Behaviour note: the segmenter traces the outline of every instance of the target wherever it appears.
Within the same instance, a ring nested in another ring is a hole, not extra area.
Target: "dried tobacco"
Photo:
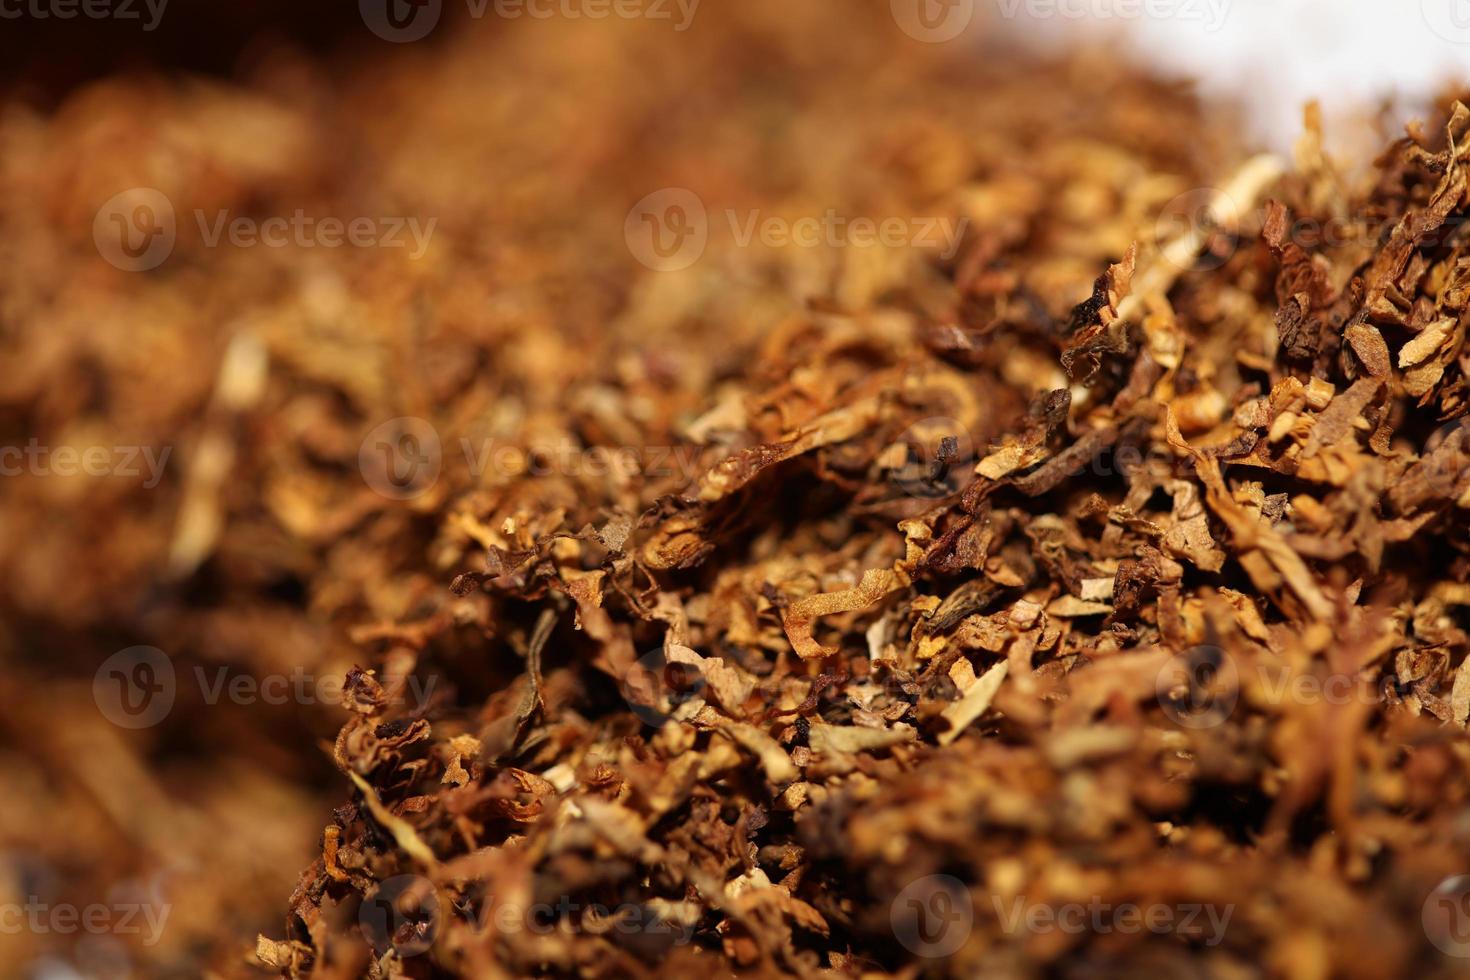
[[[122,628],[173,656],[344,670],[345,725],[325,740],[336,802],[278,927],[265,927],[244,970],[218,886],[185,867],[176,886],[184,931],[158,954],[175,971],[204,945],[216,973],[294,977],[1271,975],[1374,977],[1453,973],[1458,873],[1470,871],[1470,683],[1466,309],[1470,302],[1470,110],[1449,98],[1356,179],[1324,155],[1314,114],[1291,162],[1241,152],[1229,116],[1109,58],[973,60],[897,37],[884,12],[854,14],[842,47],[822,46],[824,15],[763,1],[708,15],[713,25],[670,47],[648,25],[568,24],[555,45],[531,30],[457,38],[432,57],[408,53],[324,80],[303,62],[218,90],[116,79],[50,117],[7,121],[8,175],[37,191],[5,216],[40,241],[118,186],[160,186],[177,207],[438,214],[429,252],[213,250],[182,235],[167,266],[146,280],[19,255],[5,272],[9,358],[37,367],[4,382],[6,412],[58,440],[97,421],[185,444],[163,508],[122,485],[54,527],[54,485],[8,486],[1,525],[46,527],[46,551],[4,556],[21,647],[61,621],[98,642]],[[288,788],[310,784],[311,733],[241,718],[197,735],[215,766],[166,757],[208,705],[182,703],[157,743],[141,749],[94,724],[80,741],[20,694],[44,669],[23,660],[5,681],[6,734],[39,762],[15,764],[30,797],[15,840],[44,841],[47,810],[73,806],[103,826],[77,846],[101,868],[123,853],[217,861],[262,905],[248,849],[285,850],[259,797],[276,793],[298,831],[317,814]],[[848,215],[928,216],[965,229],[953,256],[923,245],[780,247],[715,233],[726,212],[791,221],[832,207]],[[624,235],[629,204],[677,186],[707,207],[709,244],[687,269],[646,268]],[[145,135],[102,159],[91,141],[132,126]],[[390,479],[427,460],[431,479]],[[119,338],[97,322],[150,329]],[[103,802],[63,802],[77,786]]]

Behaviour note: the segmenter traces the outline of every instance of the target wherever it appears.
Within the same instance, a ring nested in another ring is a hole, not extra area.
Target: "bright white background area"
[[[1112,43],[1168,74],[1198,78],[1205,93],[1235,98],[1248,108],[1256,137],[1275,149],[1288,150],[1301,128],[1301,106],[1308,100],[1318,98],[1329,121],[1329,145],[1360,136],[1344,120],[1347,115],[1375,108],[1385,96],[1397,98],[1396,120],[1418,115],[1411,108],[1444,89],[1456,77],[1470,90],[1470,0],[975,0],[977,13],[999,18],[1029,42],[1049,46],[1087,38]]]

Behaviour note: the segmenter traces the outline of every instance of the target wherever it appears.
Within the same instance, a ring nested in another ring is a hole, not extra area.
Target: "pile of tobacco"
[[[0,851],[1,974],[43,977],[1291,977],[1451,976],[1470,950],[1470,623],[1470,109],[1449,95],[1369,162],[1332,159],[1312,107],[1291,156],[1250,153],[1238,117],[1101,49],[1048,59],[909,37],[887,7],[744,1],[701,10],[687,31],[655,18],[447,24],[420,43],[353,45],[331,58],[263,47],[227,81],[140,70],[81,87],[52,106],[12,97],[1,113],[0,444],[21,449],[0,483],[0,765],[7,796]],[[173,214],[172,251],[147,269],[105,247],[107,201],[137,193]],[[67,930],[35,904],[106,909],[114,928]],[[374,243],[325,246],[324,217],[367,220]],[[57,447],[117,447],[105,476],[65,465]],[[166,678],[171,703],[158,713],[123,688]]]

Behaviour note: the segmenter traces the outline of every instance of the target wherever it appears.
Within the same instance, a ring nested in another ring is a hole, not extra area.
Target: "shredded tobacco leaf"
[[[882,4],[842,15],[762,0],[714,11],[673,45],[649,22],[518,23],[324,67],[288,55],[228,85],[137,73],[76,91],[48,112],[15,107],[0,123],[10,195],[3,207],[3,415],[15,440],[175,447],[163,482],[1,481],[6,615],[2,769],[16,797],[5,844],[89,887],[165,867],[172,915],[142,974],[320,978],[764,976],[1447,976],[1470,855],[1470,388],[1470,111],[1450,94],[1370,165],[1331,160],[1311,110],[1292,161],[1247,152],[1233,114],[1105,54],[985,57],[904,37]],[[189,229],[198,213],[287,214],[436,216],[429,249],[210,248]],[[93,210],[123,187],[155,187],[174,204],[181,232],[166,264],[143,275],[84,260]],[[180,689],[168,719],[138,734],[99,718],[90,683],[100,658],[131,643],[163,650]],[[793,221],[827,211],[963,229],[951,254],[926,242],[777,244],[731,232],[750,217]],[[708,244],[686,269],[650,267],[624,239],[630,206],[669,187],[703,202]],[[268,711],[210,703],[194,681],[219,667],[343,678],[335,703]],[[378,452],[412,454],[431,476],[384,484]],[[1169,920],[1125,928],[1119,908]]]

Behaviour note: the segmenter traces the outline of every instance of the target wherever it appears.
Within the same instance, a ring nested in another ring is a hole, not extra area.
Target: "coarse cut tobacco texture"
[[[1248,160],[1206,197],[1197,226],[1130,243],[1071,314],[1053,319],[1026,300],[1028,242],[1000,240],[984,221],[947,281],[948,310],[906,332],[877,314],[792,317],[677,437],[706,464],[680,487],[649,483],[641,510],[567,478],[512,483],[451,503],[441,540],[463,570],[438,618],[386,633],[389,686],[433,659],[434,633],[472,628],[508,637],[525,671],[477,711],[445,710],[431,726],[366,703],[338,741],[336,761],[362,790],[329,830],[333,851],[305,875],[293,899],[294,941],[269,955],[297,974],[354,943],[350,911],[393,874],[422,875],[444,903],[427,963],[386,951],[373,967],[386,975],[541,970],[613,975],[695,970],[712,955],[728,966],[776,976],[900,969],[913,951],[895,942],[893,910],[914,881],[951,874],[971,893],[974,935],[930,969],[959,976],[1025,974],[1040,967],[1181,970],[1194,957],[1289,973],[1392,976],[1425,954],[1418,907],[1439,878],[1470,861],[1457,813],[1466,800],[1465,509],[1470,503],[1465,391],[1467,109],[1454,102],[1436,126],[1390,146],[1366,190],[1352,190],[1323,155],[1312,115],[1291,169],[1268,157]],[[1124,937],[1007,929],[1004,904],[1058,905],[1086,900],[1227,911],[1229,928]],[[554,931],[491,924],[495,903],[545,907],[574,896]],[[590,921],[590,907],[637,909],[633,938]],[[1308,222],[1345,222],[1351,233],[1323,242],[1302,234]]]
[[[101,438],[176,446],[176,473],[151,496],[122,480],[95,484],[81,507],[74,483],[0,480],[0,531],[38,546],[4,550],[6,646],[29,652],[0,674],[14,794],[8,839],[105,893],[113,874],[172,859],[170,926],[154,954],[177,974],[242,975],[236,908],[277,908],[276,867],[319,831],[319,852],[249,962],[289,977],[1127,975],[1397,976],[1446,970],[1420,915],[1439,881],[1470,868],[1466,520],[1467,111],[1449,99],[1356,179],[1325,157],[1314,115],[1291,161],[1241,154],[1230,115],[1102,54],[1045,62],[903,39],[884,3],[834,17],[820,6],[748,0],[714,9],[674,45],[647,23],[519,24],[333,68],[285,53],[241,84],[110,78],[46,113],[19,109],[0,119],[0,166],[22,191],[0,204],[5,358],[0,401],[17,428],[60,444]],[[184,232],[157,275],[101,268],[85,230],[117,187],[158,187],[186,230],[200,213],[439,216],[433,244],[417,261],[390,249],[210,249]],[[346,677],[337,713],[301,717],[212,710],[182,697],[166,724],[129,742],[100,720],[82,678],[96,649],[122,635],[166,649],[185,678],[198,662]],[[717,230],[826,214],[926,217],[964,231],[954,256],[921,246],[738,243]],[[661,188],[686,188],[704,201],[712,234],[701,260],[678,272],[639,266],[623,235],[630,204]],[[358,455],[374,427],[409,418],[437,432],[442,472],[400,500],[365,482]],[[1164,930],[1027,928],[1029,909],[1095,906],[1210,910]],[[953,949],[911,917],[970,909]],[[56,833],[55,813],[80,814],[81,832]]]

